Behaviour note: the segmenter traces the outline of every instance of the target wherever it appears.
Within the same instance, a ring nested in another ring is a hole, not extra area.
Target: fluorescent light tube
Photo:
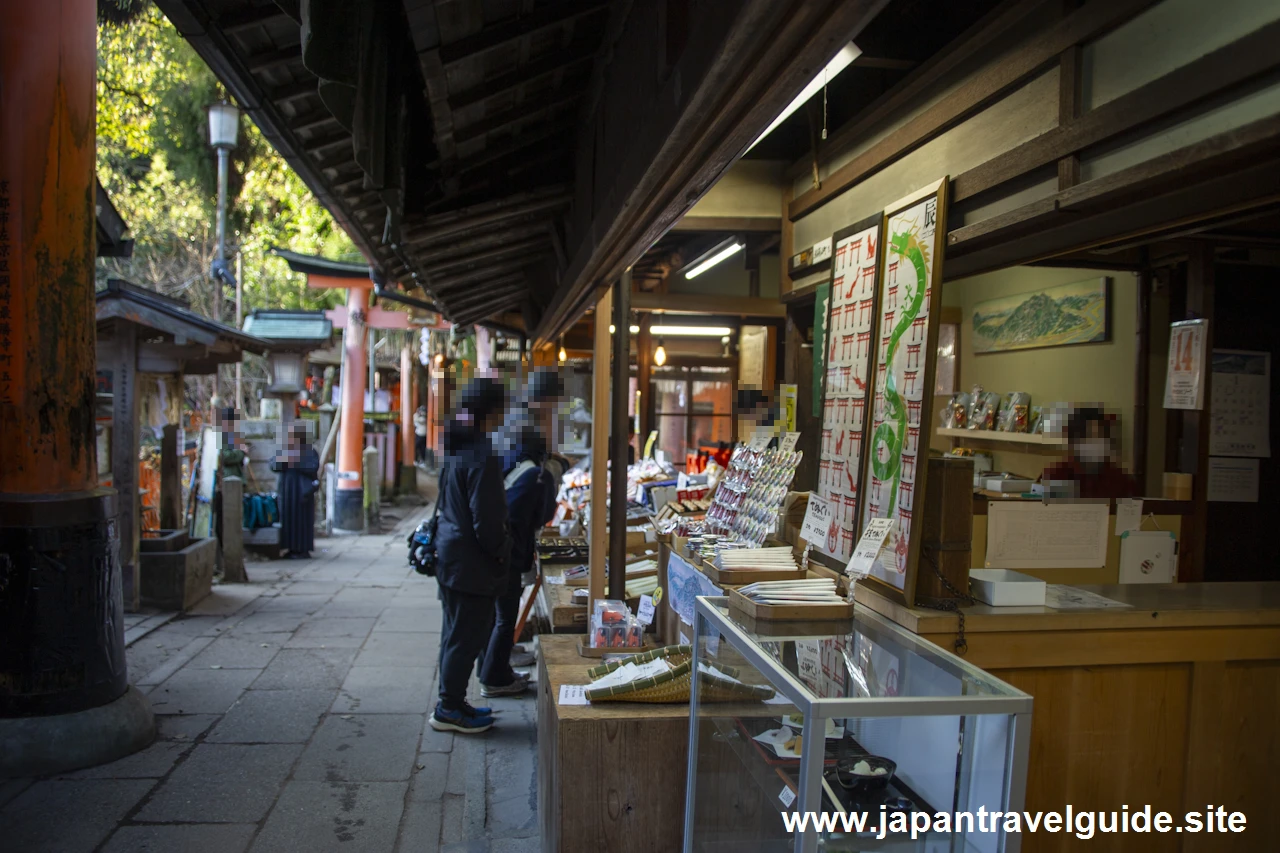
[[[854,43],[849,42],[779,115],[749,147],[748,151],[766,137],[801,106],[855,60],[862,52]]]
[[[686,279],[692,279],[741,250],[744,248],[744,244],[735,242],[701,263],[684,273]]]
[[[732,333],[732,329],[728,327],[710,326],[676,326],[654,325],[650,330],[652,334],[661,336],[686,337],[723,337]]]

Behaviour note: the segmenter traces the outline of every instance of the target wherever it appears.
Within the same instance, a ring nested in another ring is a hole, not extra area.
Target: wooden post
[[[637,458],[642,456],[645,443],[652,429],[653,407],[651,387],[653,342],[650,331],[653,315],[647,313],[640,316],[637,343],[638,380],[637,385],[641,395],[638,401],[639,431]]]
[[[400,484],[398,492],[411,494],[416,491],[416,469],[414,465],[414,450],[415,434],[413,422],[414,407],[413,354],[412,344],[406,341],[401,352],[400,377],[401,439],[399,477]]]
[[[1149,419],[1148,401],[1150,382],[1150,324],[1152,275],[1150,268],[1145,268],[1137,275],[1135,371],[1134,407],[1131,448],[1133,464],[1132,472],[1141,494],[1154,493],[1147,486],[1147,458]]]
[[[160,527],[165,530],[176,530],[183,526],[182,510],[181,457],[178,445],[178,425],[169,423],[163,429],[161,444],[160,478],[161,482],[160,513]]]
[[[112,360],[112,481],[118,496],[117,526],[123,597],[126,611],[136,611],[139,606],[139,568],[140,530],[138,400],[136,392],[137,326],[128,322],[119,321],[114,324],[114,350]]]
[[[627,476],[628,453],[631,425],[628,415],[630,389],[629,376],[630,344],[630,296],[632,277],[629,268],[613,286],[614,298],[613,310],[615,331],[613,338],[610,455],[612,462],[610,517],[611,538],[609,543],[610,567],[608,588],[610,597],[616,600],[625,600],[625,584],[627,509]]]
[[[789,208],[794,196],[794,189],[792,184],[789,180],[783,190],[781,201],[781,232],[779,245],[780,259],[780,284],[779,291],[781,295],[787,295],[793,288],[793,282],[790,276],[788,261],[794,253],[794,225],[789,215]]]
[[[1209,448],[1209,437],[1211,428],[1212,360],[1214,333],[1215,246],[1207,242],[1197,242],[1190,248],[1186,292],[1186,317],[1206,319],[1203,405],[1199,411],[1184,411],[1180,463],[1180,471],[1193,473],[1193,509],[1189,527],[1184,525],[1178,579],[1183,582],[1199,582],[1205,580],[1205,565],[1207,530],[1207,499]]]
[[[588,611],[593,611],[595,601],[604,597],[607,538],[606,484],[610,409],[609,403],[610,379],[609,349],[610,339],[609,326],[611,319],[613,296],[611,289],[606,289],[595,307],[592,388],[591,473],[590,497]]]

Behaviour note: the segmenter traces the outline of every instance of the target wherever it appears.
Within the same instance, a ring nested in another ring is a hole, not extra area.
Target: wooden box
[[[852,601],[839,604],[813,604],[803,603],[780,605],[760,604],[743,595],[736,589],[729,589],[728,594],[730,607],[751,618],[762,621],[787,621],[791,622],[804,621],[852,620],[854,609]]]
[[[973,492],[973,460],[965,458],[929,457],[928,464],[920,558],[916,576],[915,598],[917,602],[960,599],[943,581],[942,577],[957,591],[967,595],[971,560]]]

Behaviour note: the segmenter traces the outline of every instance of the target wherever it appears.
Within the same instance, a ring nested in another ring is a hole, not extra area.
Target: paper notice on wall
[[[1203,407],[1205,348],[1207,321],[1201,319],[1171,323],[1170,347],[1168,356],[1164,408],[1171,409],[1198,410]]]
[[[1214,349],[1212,356],[1211,426],[1209,452],[1211,456],[1270,457],[1269,428],[1270,379],[1270,353]]]
[[[1210,457],[1208,466],[1207,499],[1211,502],[1240,502],[1257,503],[1259,498],[1259,485],[1260,463],[1258,459]]]
[[[987,550],[985,568],[1099,568],[1106,565],[1109,510],[1107,503],[1088,504],[1070,503],[1046,505],[1038,502],[1019,501],[1015,502],[991,502],[988,511]]]
[[[1142,521],[1143,509],[1143,500],[1139,498],[1134,499],[1118,498],[1116,502],[1115,524],[1114,535],[1119,536],[1126,532],[1140,530]]]

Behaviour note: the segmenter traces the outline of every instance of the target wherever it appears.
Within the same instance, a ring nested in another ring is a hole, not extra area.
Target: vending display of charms
[[[712,504],[706,515],[705,532],[722,536],[757,547],[763,544],[776,529],[779,511],[784,503],[798,464],[803,458],[802,452],[775,449],[759,451],[740,445],[735,450],[728,470],[721,481]]]

